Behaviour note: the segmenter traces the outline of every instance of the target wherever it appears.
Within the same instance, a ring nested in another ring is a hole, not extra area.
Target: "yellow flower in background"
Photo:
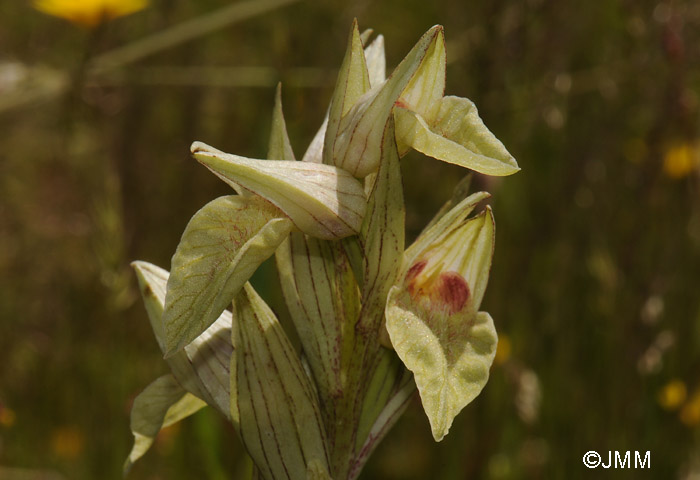
[[[685,400],[687,395],[687,391],[686,386],[682,380],[675,379],[668,382],[658,393],[657,400],[661,407],[666,410],[674,410],[680,407]]]
[[[682,143],[671,147],[665,152],[663,162],[663,171],[669,178],[676,179],[682,178],[690,174],[697,168],[700,163],[700,149],[697,143]]]
[[[498,343],[494,360],[494,365],[503,365],[510,357],[512,349],[512,345],[509,337],[505,335],[501,335],[498,340]]]
[[[147,6],[149,0],[34,0],[34,8],[44,13],[65,19],[75,24],[85,27],[94,27],[105,21],[128,15],[143,9]]]
[[[689,427],[693,427],[700,424],[700,392],[696,392],[691,398],[683,407],[680,412],[680,419],[682,423]]]

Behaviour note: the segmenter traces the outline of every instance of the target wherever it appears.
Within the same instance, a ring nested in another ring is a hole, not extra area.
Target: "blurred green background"
[[[502,341],[486,390],[459,416],[448,438],[435,445],[417,400],[377,450],[361,479],[699,478],[700,472],[700,147],[700,1],[629,0],[580,2],[572,0],[386,1],[254,1],[226,18],[224,0],[152,0],[145,10],[88,29],[38,12],[24,0],[0,3],[0,471],[0,479],[117,479],[131,444],[128,413],[133,398],[153,379],[166,372],[128,265],[135,258],[166,267],[189,217],[208,201],[231,190],[189,157],[189,143],[198,139],[223,150],[253,157],[265,156],[275,84],[282,80],[284,107],[293,147],[300,157],[323,118],[352,19],[385,35],[389,69],[397,64],[423,32],[437,22],[445,26],[448,54],[447,93],[474,99],[485,122],[515,156],[523,170],[512,178],[477,178],[475,184],[492,192],[498,231],[494,264],[483,308],[493,315]],[[204,411],[160,435],[154,448],[133,468],[131,479],[242,479],[247,463],[234,431],[212,411]],[[415,237],[464,174],[459,169],[411,153],[402,161],[410,238]],[[580,459],[588,451],[651,451],[651,470],[586,470]],[[268,265],[257,274],[254,284],[278,311],[283,310],[274,270]],[[167,30],[190,20],[189,29]]]

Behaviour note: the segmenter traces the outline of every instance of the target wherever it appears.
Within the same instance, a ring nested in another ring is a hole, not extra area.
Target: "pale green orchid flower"
[[[433,48],[422,59],[421,66],[397,101],[394,111],[399,149],[401,156],[412,148],[430,157],[467,168],[487,175],[504,176],[520,171],[516,161],[503,145],[488,129],[480,118],[473,102],[465,98],[444,95],[445,87],[446,54],[443,34],[441,30]]]
[[[397,284],[390,289],[386,306],[386,327],[393,346],[407,368],[413,372],[423,405],[430,422],[434,438],[438,441],[446,435],[455,416],[478,395],[486,383],[496,350],[497,337],[493,322],[487,313],[478,311],[486,287],[493,251],[495,231],[492,212],[489,208],[474,218],[467,218],[478,202],[487,198],[488,194],[480,192],[460,202],[431,227],[426,230],[404,254],[403,271]]]
[[[340,72],[331,106],[324,148],[324,162],[338,166],[358,177],[363,177],[377,170],[380,156],[381,134],[390,114],[396,117],[396,138],[401,156],[411,148],[442,161],[462,166],[484,174],[501,176],[513,174],[519,170],[517,163],[503,145],[483,124],[473,103],[469,99],[444,95],[446,62],[444,34],[441,26],[432,27],[418,42],[386,81],[382,80],[383,75],[370,75],[370,61],[375,62],[379,52],[372,52],[372,57],[363,55],[359,32],[354,24],[347,53]]]
[[[425,34],[396,68],[388,79],[376,85],[370,84],[370,75],[356,22],[352,30],[348,49],[339,74],[329,112],[329,123],[325,138],[323,155],[324,163],[332,164],[344,169],[360,179],[378,170],[384,128],[393,111],[395,103],[417,73],[426,55],[433,49],[441,34],[442,27],[434,27]],[[380,75],[372,75],[378,80]]]

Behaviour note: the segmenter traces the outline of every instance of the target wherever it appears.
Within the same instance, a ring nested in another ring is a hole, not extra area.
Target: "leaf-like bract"
[[[176,380],[189,392],[213,406],[228,418],[230,416],[229,399],[230,394],[229,390],[230,360],[234,348],[231,342],[232,314],[225,310],[214,323],[191,343],[166,359]],[[167,283],[169,275],[167,271],[147,262],[138,261],[132,263],[137,275],[141,292],[154,333],[162,351],[165,352],[165,335],[162,322]]]
[[[284,297],[322,398],[336,397],[342,389],[340,367],[343,350],[343,342],[347,332],[356,322],[359,311],[360,299],[357,285],[348,258],[341,242],[323,241],[295,232],[276,250],[276,260]]]
[[[355,478],[371,454],[382,439],[398,419],[409,404],[416,388],[412,373],[404,368],[403,364],[392,350],[380,349],[376,358],[376,365],[370,378],[364,398],[361,415],[357,427],[357,440],[356,451],[358,452],[351,470],[350,478]]]
[[[328,123],[324,139],[323,162],[330,165],[334,164],[333,153],[336,149],[335,145],[342,119],[361,96],[370,89],[370,79],[357,22],[356,19],[353,23],[346,53],[340,68],[328,114]]]
[[[312,140],[302,158],[302,162],[323,163],[323,145],[329,119],[327,113],[321,126]]]
[[[248,452],[257,466],[263,478],[270,480],[305,478],[309,469],[313,472],[328,471],[328,455],[324,429],[315,392],[295,351],[274,314],[248,283],[234,300],[234,314],[237,319],[233,333],[234,342],[238,347],[232,365],[231,391],[236,393],[236,402],[231,402],[231,413],[234,420],[239,422],[239,432]]]
[[[152,444],[161,428],[169,426],[191,415],[206,406],[205,402],[185,391],[172,375],[165,375],[152,382],[145,390],[136,397],[131,412],[131,429],[134,436],[134,445],[124,465],[124,475],[128,473],[135,461],[145,454]]]
[[[292,229],[292,223],[276,208],[259,197],[224,196],[210,202],[195,214],[187,226],[172,260],[171,274],[168,280],[163,319],[167,357],[191,342],[213,323],[230,303],[235,295],[263,261],[272,255],[277,247],[286,237]]]
[[[386,72],[384,45],[384,37],[380,35],[364,49],[369,85],[366,85],[364,75],[360,61],[353,59],[350,63],[355,62],[354,72],[347,76],[355,76],[362,86],[358,91],[366,91],[371,86],[377,86],[385,80]],[[302,159],[303,162],[323,163],[324,143],[329,122],[330,108],[321,126],[313,138]],[[343,114],[343,109],[337,105],[346,104],[348,109],[357,99],[352,91],[346,91],[343,99],[339,94],[335,100],[337,110],[334,110],[335,131]],[[349,79],[343,73],[339,75],[339,81],[347,83]],[[354,51],[350,55],[357,55]],[[328,151],[333,151],[331,147]]]
[[[369,196],[367,210],[360,236],[364,252],[363,294],[362,299],[363,308],[363,325],[374,331],[380,323],[389,289],[394,283],[400,271],[404,247],[405,213],[400,166],[394,135],[394,126],[393,119],[389,119],[384,131],[380,165]]]
[[[281,92],[281,84],[278,84],[276,91],[270,137],[268,145],[268,159],[294,160],[295,158],[288,135],[282,107]]]

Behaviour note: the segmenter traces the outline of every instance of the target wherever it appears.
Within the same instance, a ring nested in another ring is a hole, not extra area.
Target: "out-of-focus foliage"
[[[298,1],[197,36],[187,29],[189,41],[96,73],[93,61],[121,46],[231,5],[220,0],[189,2],[154,0],[148,9],[87,31],[33,10],[29,2],[1,2],[0,23],[0,347],[0,478],[115,478],[130,447],[128,412],[132,398],[165,369],[127,263],[138,257],[168,268],[179,234],[198,207],[229,189],[188,156],[194,138],[255,158],[265,154],[276,81],[282,80],[288,130],[298,152],[308,143],[325,112],[352,17],[384,34],[390,68],[406,54],[417,35],[440,22],[447,32],[448,92],[474,100],[485,123],[514,155],[523,171],[506,179],[475,178],[476,187],[488,181],[498,232],[490,286],[482,304],[495,318],[501,341],[489,382],[479,399],[456,420],[449,437],[436,446],[420,408],[411,408],[379,448],[362,475],[365,479],[589,478],[580,458],[589,450],[651,450],[652,468],[647,478],[689,478],[699,472],[700,384],[700,201],[698,156],[700,75],[700,4],[687,0],[590,2],[530,0],[459,1]],[[148,460],[133,467],[133,479],[242,478],[249,467],[234,433],[208,408],[178,426],[160,432]],[[409,243],[461,178],[461,169],[410,154],[402,160]],[[270,264],[254,280],[257,289],[283,317],[283,302]],[[640,470],[616,470],[616,478],[640,478]]]

